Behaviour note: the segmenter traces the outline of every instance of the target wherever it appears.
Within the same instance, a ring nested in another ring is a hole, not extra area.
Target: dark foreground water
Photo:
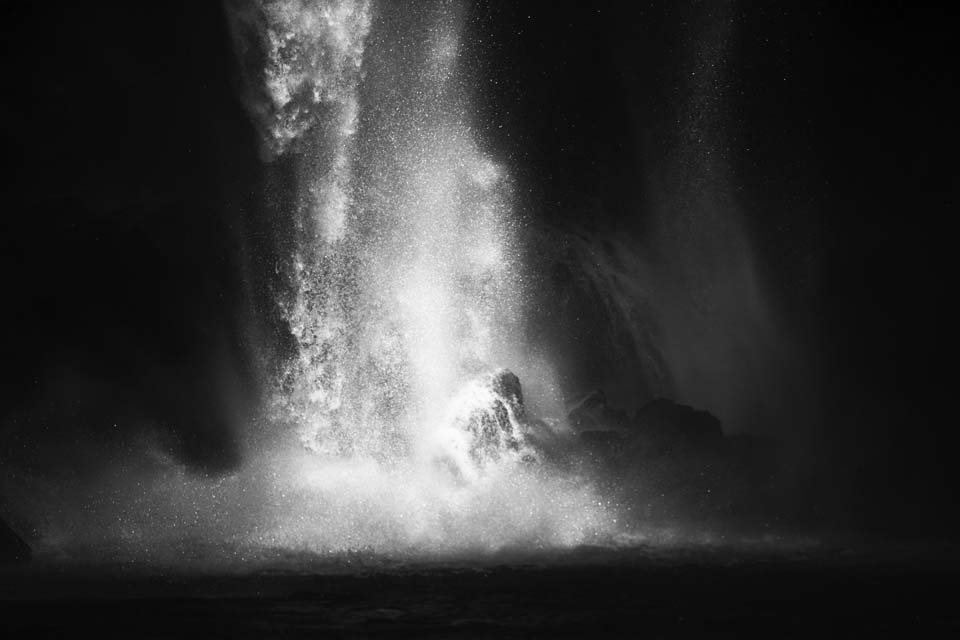
[[[767,637],[855,636],[960,637],[960,616],[957,562],[952,554],[917,549],[883,553],[817,552],[783,556],[722,551],[659,555],[641,551],[615,552],[583,551],[546,560],[513,559],[501,564],[438,563],[370,566],[359,557],[333,567],[327,572],[260,571],[249,574],[185,573],[138,568],[24,567],[0,572],[0,617],[5,637],[141,637],[145,638],[328,637],[490,638],[517,637],[685,637],[692,636]]]

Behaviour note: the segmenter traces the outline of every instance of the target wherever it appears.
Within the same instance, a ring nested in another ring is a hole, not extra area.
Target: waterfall
[[[463,7],[452,2],[404,8],[405,29],[384,29],[369,48],[373,8],[367,0],[332,2],[266,2],[242,16],[258,35],[265,59],[261,100],[250,110],[259,119],[266,156],[292,155],[297,166],[297,245],[291,271],[291,296],[279,301],[299,351],[284,370],[275,399],[277,418],[295,424],[304,446],[319,453],[396,459],[410,455],[437,434],[451,399],[468,380],[505,363],[505,344],[520,325],[520,280],[507,171],[478,149],[458,79]],[[389,77],[364,69],[399,54],[406,63]],[[361,92],[374,104],[361,104]]]
[[[433,548],[466,545],[497,546],[522,540],[552,545],[579,543],[606,526],[606,509],[583,478],[544,461],[544,448],[563,434],[525,410],[518,373],[544,368],[543,362],[528,363],[523,346],[526,278],[520,241],[523,217],[513,206],[513,184],[507,164],[484,151],[472,103],[470,62],[462,52],[467,8],[461,2],[372,3],[367,0],[267,0],[229,5],[241,59],[260,63],[245,77],[247,108],[260,133],[264,160],[295,166],[295,249],[286,272],[289,288],[278,300],[296,351],[284,362],[274,388],[268,423],[302,445],[264,463],[283,472],[303,501],[318,505],[315,518],[270,534],[274,539],[324,540],[320,546],[426,544]]]

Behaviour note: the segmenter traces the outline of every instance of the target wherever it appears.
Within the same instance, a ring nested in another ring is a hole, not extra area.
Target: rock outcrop
[[[678,517],[692,518],[743,516],[764,512],[770,504],[776,471],[776,446],[772,441],[756,436],[725,436],[719,419],[709,413],[665,399],[656,399],[645,405],[632,416],[607,405],[604,394],[598,391],[590,394],[571,409],[567,417],[593,467],[606,486],[622,503],[631,504],[634,515],[645,522],[668,521]]]
[[[659,398],[650,402],[638,410],[632,421],[631,428],[636,430],[644,437],[657,446],[670,450],[676,447],[708,447],[718,445],[724,437],[720,420],[708,412],[679,404],[667,399]]]
[[[523,426],[525,415],[521,385],[518,377],[509,370],[502,369],[493,373],[480,383],[474,394],[478,401],[468,414],[464,427],[472,436],[471,455],[478,463],[499,458],[504,451],[517,451],[520,447],[523,436]]]
[[[626,428],[630,426],[630,422],[626,412],[609,407],[605,393],[601,390],[593,390],[573,405],[568,413],[568,422],[573,429],[580,432],[595,430],[615,429]]]
[[[538,443],[544,438],[538,438],[539,430],[547,428],[540,421],[529,418],[523,403],[523,394],[519,378],[508,369],[500,369],[471,381],[464,386],[453,400],[447,422],[454,435],[447,439],[437,455],[438,462],[452,471],[457,477],[468,481],[481,475],[488,466],[509,458],[524,462],[537,462],[541,455]]]

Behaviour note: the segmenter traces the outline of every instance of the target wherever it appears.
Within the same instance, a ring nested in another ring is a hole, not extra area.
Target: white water
[[[248,91],[248,107],[261,132],[265,158],[296,163],[297,244],[290,271],[290,296],[279,300],[297,349],[277,380],[267,421],[273,437],[255,439],[261,451],[246,464],[270,470],[266,490],[271,505],[257,508],[256,539],[264,544],[318,550],[445,550],[583,544],[609,533],[616,518],[575,470],[550,463],[543,447],[563,441],[564,433],[524,413],[520,399],[498,387],[492,373],[506,367],[537,383],[525,389],[550,390],[550,367],[527,357],[523,342],[525,278],[519,243],[521,214],[513,209],[508,166],[484,153],[475,133],[467,63],[461,52],[466,7],[455,2],[379,5],[363,0],[279,0],[234,6],[232,13],[241,53],[260,50],[265,66],[259,85]]]

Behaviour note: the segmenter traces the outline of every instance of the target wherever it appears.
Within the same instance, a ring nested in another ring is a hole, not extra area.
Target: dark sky
[[[581,220],[588,207],[598,224],[645,234],[653,223],[647,176],[672,174],[686,130],[675,122],[703,108],[706,135],[721,135],[727,185],[736,195],[771,303],[811,355],[821,409],[814,465],[824,493],[866,525],[931,527],[947,525],[959,476],[951,470],[955,427],[950,416],[955,328],[950,310],[952,237],[948,224],[956,208],[954,69],[949,64],[954,23],[942,12],[874,3],[838,10],[826,4],[741,1],[730,5],[719,95],[691,102],[692,82],[683,75],[716,16],[700,3],[498,3],[478,2],[471,24],[482,63],[477,96],[491,148],[508,156],[536,214],[558,221]],[[228,469],[240,459],[230,424],[237,411],[222,381],[227,376],[248,395],[256,393],[246,336],[250,317],[266,307],[255,273],[271,262],[261,210],[263,179],[254,132],[238,100],[236,70],[222,9],[216,2],[90,3],[17,3],[4,11],[8,35],[3,44],[2,146],[6,157],[2,249],[5,320],[0,434],[40,467],[91,464],[67,449],[77,442],[122,439],[111,431],[113,424],[158,424],[184,459],[204,472]]]

